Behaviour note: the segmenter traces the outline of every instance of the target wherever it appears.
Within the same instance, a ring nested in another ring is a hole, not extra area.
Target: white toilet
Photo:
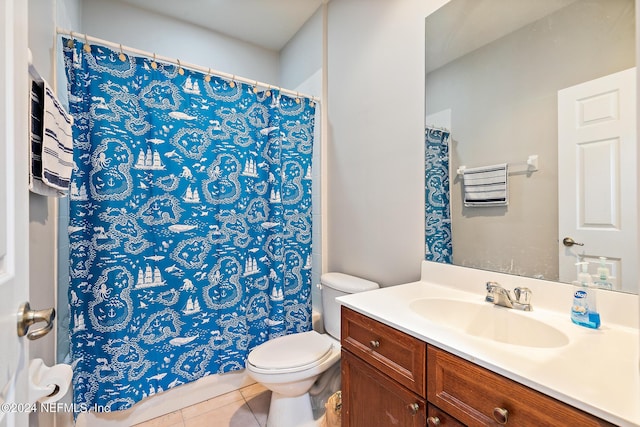
[[[319,376],[340,360],[340,305],[334,298],[345,295],[379,288],[377,283],[340,273],[326,273],[321,276],[321,289],[323,309],[323,323],[327,334],[321,334],[315,331],[293,334],[276,338],[257,346],[249,353],[246,365],[248,375],[272,391],[267,427],[311,427],[317,425],[313,417],[309,394],[309,390]]]

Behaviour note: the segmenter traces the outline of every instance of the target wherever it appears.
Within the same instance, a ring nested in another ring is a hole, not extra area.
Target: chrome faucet
[[[528,288],[515,287],[513,291],[515,298],[512,298],[510,291],[502,287],[499,283],[490,281],[486,283],[487,294],[484,300],[493,304],[509,308],[513,308],[525,311],[532,311],[531,299],[532,291]]]

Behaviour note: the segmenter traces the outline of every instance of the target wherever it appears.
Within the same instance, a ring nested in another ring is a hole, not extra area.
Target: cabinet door
[[[343,350],[341,362],[342,376],[342,397],[343,401],[342,422],[344,427],[381,427],[385,426],[422,427],[426,426],[426,401],[372,367],[347,351]]]

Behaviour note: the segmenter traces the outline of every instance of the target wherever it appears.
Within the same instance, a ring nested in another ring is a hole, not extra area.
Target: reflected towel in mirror
[[[482,167],[465,169],[463,172],[464,192],[464,206],[469,207],[496,206],[504,206],[508,205],[507,169],[508,165],[506,163]]]

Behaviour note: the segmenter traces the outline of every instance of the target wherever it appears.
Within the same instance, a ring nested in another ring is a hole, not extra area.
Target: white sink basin
[[[513,345],[542,348],[550,348],[561,347],[569,343],[568,337],[559,330],[532,317],[530,313],[515,310],[497,306],[484,302],[476,302],[442,298],[427,298],[412,301],[409,307],[414,312],[432,322],[455,329],[473,336]]]

